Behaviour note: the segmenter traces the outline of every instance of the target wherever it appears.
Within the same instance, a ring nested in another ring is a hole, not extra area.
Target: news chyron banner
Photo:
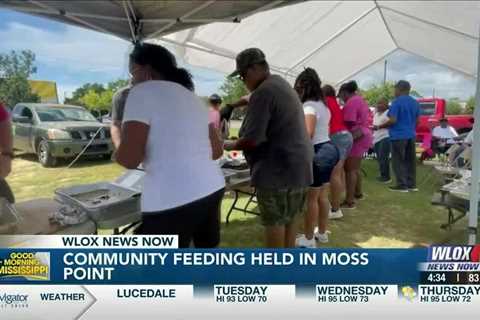
[[[177,249],[178,239],[174,236],[122,236],[9,236],[0,239],[0,319],[254,319],[423,319],[480,319],[480,246],[436,246],[414,249],[294,249],[284,250],[262,249]]]

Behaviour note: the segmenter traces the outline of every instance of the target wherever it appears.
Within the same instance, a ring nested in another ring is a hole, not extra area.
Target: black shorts
[[[144,212],[142,215],[142,224],[135,230],[135,234],[178,235],[179,248],[188,248],[192,239],[195,247],[200,248],[213,248],[219,245],[220,239],[220,218],[221,204],[224,193],[224,188],[203,198],[179,207],[161,211],[153,212]]]
[[[313,183],[311,187],[317,188],[322,186],[327,183],[329,183],[331,175],[334,169],[340,158],[339,150],[333,143],[329,142],[325,142],[314,145],[315,156],[313,162]]]

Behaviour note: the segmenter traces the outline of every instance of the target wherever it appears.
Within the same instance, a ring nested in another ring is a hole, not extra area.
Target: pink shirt
[[[209,124],[212,123],[213,123],[215,128],[218,129],[220,128],[220,112],[217,110],[211,107],[209,109],[209,116],[208,114],[209,120]]]
[[[354,141],[354,144],[352,148],[351,155],[356,157],[360,157],[370,148],[373,139],[372,134],[369,128],[369,120],[371,113],[368,105],[362,97],[358,95],[354,95],[347,101],[343,109],[343,114],[345,123],[351,132],[360,128],[363,133],[362,137]]]
[[[2,122],[8,119],[9,118],[9,114],[2,104],[0,102],[0,122]]]

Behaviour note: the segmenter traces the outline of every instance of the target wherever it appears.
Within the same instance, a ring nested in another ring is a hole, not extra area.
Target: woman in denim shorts
[[[331,85],[326,85],[321,88],[325,98],[325,102],[331,113],[330,128],[330,137],[331,141],[339,150],[340,159],[335,167],[330,179],[331,199],[331,209],[329,213],[329,219],[338,219],[343,217],[343,214],[340,208],[342,194],[345,190],[344,165],[352,147],[353,143],[353,139],[344,122],[342,111],[337,101],[335,89]]]
[[[329,213],[328,188],[332,173],[339,159],[339,154],[338,150],[330,140],[329,133],[329,128],[331,115],[329,110],[324,103],[323,93],[321,87],[321,82],[315,70],[307,67],[296,79],[294,87],[303,103],[306,128],[314,147],[314,156],[312,165],[313,175],[313,183],[310,187],[307,197],[307,210],[304,221],[304,234],[296,238],[296,246],[301,247],[316,248],[316,241],[323,243],[328,242],[327,222]]]

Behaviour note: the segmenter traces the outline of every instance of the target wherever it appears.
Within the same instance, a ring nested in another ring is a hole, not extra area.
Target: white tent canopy
[[[165,36],[162,40],[183,46],[180,52],[188,63],[228,73],[234,69],[234,56],[246,47],[259,47],[265,52],[268,60],[277,72],[293,77],[307,66],[315,67],[324,81],[334,84],[338,84],[380,60],[398,48],[443,65],[471,77],[476,77],[476,65],[478,34],[480,23],[480,2],[474,1],[310,1],[259,13],[243,20],[241,24],[215,23]]]
[[[136,0],[67,0],[56,1],[34,0],[1,0],[0,6],[22,12],[36,15],[50,19],[87,28],[105,33],[109,33],[127,40],[137,40],[160,36],[177,31],[217,21],[234,22],[239,22],[245,17],[254,13],[292,3],[283,1],[237,1],[233,0],[219,1],[172,1],[158,0],[154,1]]]
[[[112,34],[124,39],[134,40],[154,38],[177,45],[178,51],[188,63],[228,73],[235,68],[234,59],[237,53],[248,47],[259,47],[264,51],[273,70],[284,75],[291,80],[306,66],[313,67],[319,71],[322,80],[335,84],[345,81],[398,49],[420,56],[477,79],[477,89],[475,118],[480,120],[480,68],[479,59],[480,1],[311,1],[298,3],[294,1],[158,1],[124,0],[72,1],[2,0],[0,6]],[[470,228],[469,243],[474,243],[478,219],[479,183],[472,183],[469,224]],[[480,126],[477,121],[474,127],[474,147],[472,181],[479,182],[480,173]]]
[[[238,52],[249,47],[257,47],[263,50],[274,72],[281,73],[291,81],[305,67],[313,67],[318,71],[323,81],[337,85],[384,58],[395,50],[400,49],[425,58],[468,76],[477,78],[477,90],[475,118],[480,120],[480,85],[478,80],[480,72],[479,57],[480,1],[310,1],[253,15],[239,24],[215,23],[168,35],[159,39],[179,46],[178,52],[188,63],[228,73],[234,70],[235,66],[234,58]],[[477,121],[475,129],[472,181],[471,193],[469,221],[469,244],[475,244],[477,231],[480,166],[480,127]]]

